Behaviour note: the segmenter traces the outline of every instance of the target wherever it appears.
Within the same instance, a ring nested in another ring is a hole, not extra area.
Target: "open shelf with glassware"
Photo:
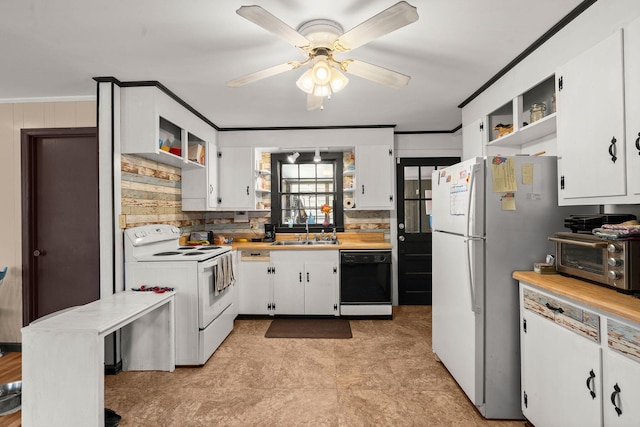
[[[556,129],[555,80],[556,76],[552,75],[509,102],[501,106],[489,114],[486,122],[489,128],[486,133],[488,146],[507,146],[518,147],[530,142],[555,133]]]

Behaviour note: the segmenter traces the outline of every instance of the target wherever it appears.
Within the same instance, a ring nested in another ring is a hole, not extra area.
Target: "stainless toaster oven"
[[[640,291],[640,240],[604,240],[597,236],[589,234],[566,232],[559,232],[548,239],[556,243],[556,268],[558,272],[599,283],[626,292]]]

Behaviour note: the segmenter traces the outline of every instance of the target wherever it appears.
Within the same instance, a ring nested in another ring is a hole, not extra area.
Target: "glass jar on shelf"
[[[530,123],[533,123],[543,118],[546,114],[546,104],[542,103],[536,103],[532,104],[529,111],[530,111]]]

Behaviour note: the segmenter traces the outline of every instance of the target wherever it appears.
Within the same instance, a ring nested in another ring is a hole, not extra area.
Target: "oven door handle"
[[[548,240],[560,243],[570,244],[573,245],[594,248],[605,248],[608,246],[609,242],[604,241],[600,242],[585,242],[576,240],[559,238],[557,237],[548,237]]]

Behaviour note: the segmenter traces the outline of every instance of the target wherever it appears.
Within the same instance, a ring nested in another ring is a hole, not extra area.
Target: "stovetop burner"
[[[200,256],[201,254],[196,251],[192,251],[192,252],[183,253],[183,256]]]
[[[208,246],[204,247],[198,247],[197,250],[202,251],[206,251],[219,249],[222,247],[216,246]]]
[[[167,252],[162,252],[154,254],[153,256],[165,256],[178,255],[182,254],[181,252],[173,251],[169,251]]]

